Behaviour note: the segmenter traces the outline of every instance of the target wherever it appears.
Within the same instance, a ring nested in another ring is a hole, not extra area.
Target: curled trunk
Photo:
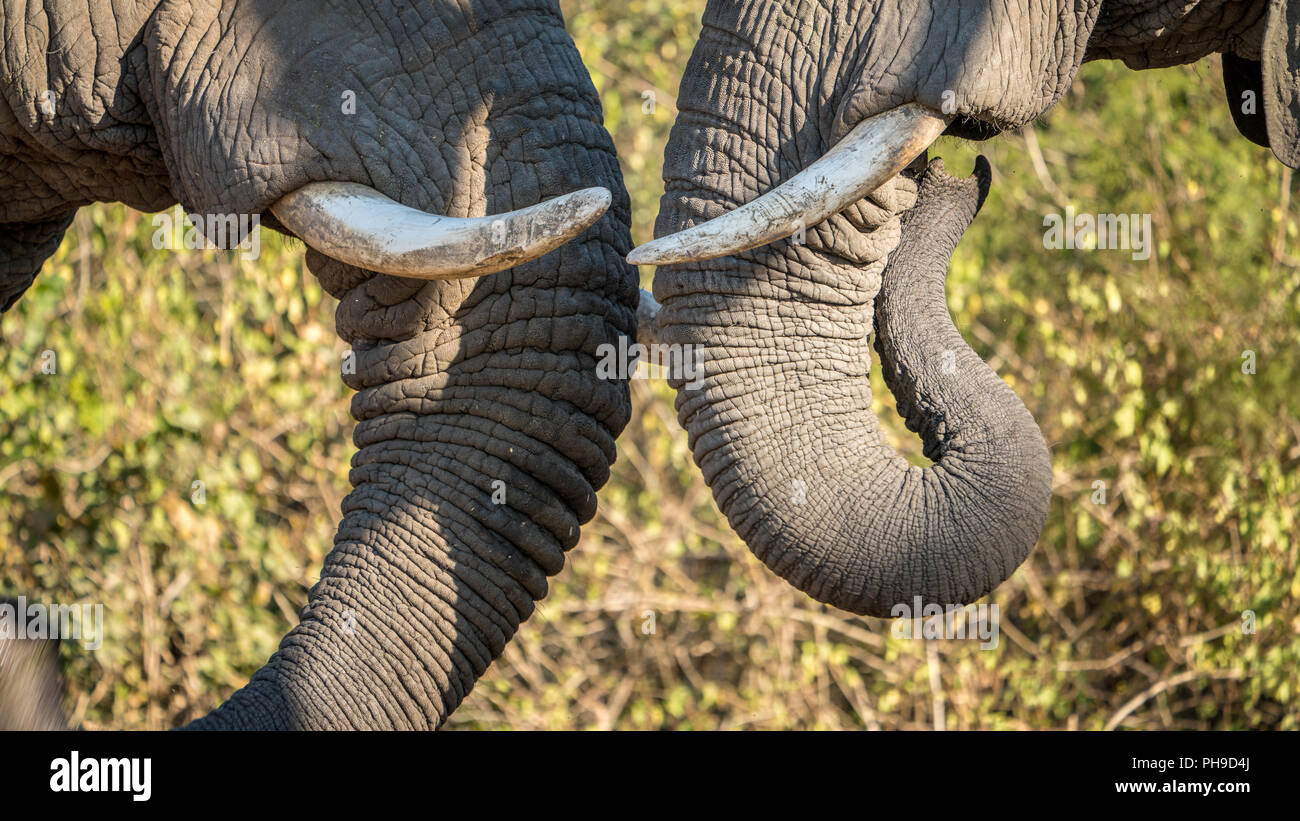
[[[981,159],[975,179],[948,177],[937,160],[920,179],[916,205],[902,217],[901,236],[885,267],[851,265],[823,248],[773,247],[722,260],[661,269],[656,281],[661,339],[702,346],[707,376],[699,390],[677,385],[679,419],[690,435],[694,455],[731,525],[767,566],[816,599],[853,612],[885,617],[899,603],[963,604],[982,596],[1010,575],[1031,549],[1043,526],[1050,499],[1051,478],[1049,453],[1031,415],[1007,385],[966,345],[947,311],[944,284],[949,257],[987,192],[988,167]],[[871,407],[868,340],[874,317],[885,377],[910,428],[920,434],[933,466],[912,466],[888,446]],[[691,207],[709,194],[669,192],[657,231],[665,233],[692,221]]]

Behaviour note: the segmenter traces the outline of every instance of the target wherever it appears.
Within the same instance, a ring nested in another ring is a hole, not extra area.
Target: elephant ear
[[[44,221],[13,225],[0,223],[0,313],[7,311],[31,285],[45,262],[58,248],[76,213],[76,208]]]
[[[1271,148],[1278,159],[1289,167],[1300,169],[1300,3],[1283,0],[1272,0],[1262,48],[1262,76],[1263,106]]]
[[[1259,61],[1241,57],[1232,53],[1222,53],[1223,75],[1228,104],[1235,124],[1240,132],[1251,141],[1265,148],[1270,147],[1266,117],[1260,106],[1263,90],[1262,67]]]

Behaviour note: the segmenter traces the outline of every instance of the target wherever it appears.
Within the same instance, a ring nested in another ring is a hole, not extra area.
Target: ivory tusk
[[[910,103],[863,120],[823,156],[780,186],[727,214],[655,240],[633,250],[627,258],[630,263],[663,265],[699,261],[740,252],[788,237],[802,228],[809,229],[871,193],[905,168],[939,136],[952,118],[917,103]]]
[[[348,264],[385,274],[420,279],[456,279],[490,274],[541,256],[568,242],[600,218],[613,200],[609,191],[601,186],[580,190],[525,208],[494,216],[474,218],[454,218],[435,215],[405,206],[367,186],[348,182],[311,183],[279,199],[270,209],[279,221],[315,250]]]
[[[637,343],[649,346],[657,343],[657,317],[661,307],[650,292],[641,288],[637,314],[638,331],[637,336]]]

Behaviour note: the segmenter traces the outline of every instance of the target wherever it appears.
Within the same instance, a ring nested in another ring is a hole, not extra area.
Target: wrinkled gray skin
[[[455,217],[509,211],[590,185],[614,191],[612,211],[576,240],[533,262],[480,279],[428,282],[372,274],[307,251],[307,265],[339,302],[336,328],[358,357],[353,376],[356,455],[337,537],[299,621],[267,664],[230,701],[192,726],[200,728],[432,728],[444,721],[534,608],[593,512],[631,408],[626,383],[595,377],[597,346],[635,333],[636,282],[623,257],[630,250],[628,200],[594,89],[553,0],[486,0],[358,3],[347,0],[117,0],[2,2],[4,49],[0,57],[0,304],[7,308],[29,284],[80,204],[117,200],[149,212],[180,202],[189,212],[258,213],[304,183],[334,180],[367,184],[408,206]],[[58,116],[46,119],[38,108],[44,89],[56,91]],[[340,115],[341,95],[348,88],[357,94],[356,115]],[[493,504],[494,481],[505,483],[506,504]]]
[[[6,638],[0,635],[0,731],[19,730],[67,730],[67,723],[60,704],[62,691],[60,670],[57,661],[59,640]],[[0,608],[16,608],[23,603],[14,598],[0,597]]]
[[[1050,502],[1050,459],[1041,435],[1025,407],[960,338],[946,307],[942,279],[949,255],[979,201],[975,182],[958,182],[932,167],[913,206],[914,184],[902,178],[807,233],[806,245],[783,241],[728,257],[658,269],[659,341],[700,347],[708,376],[697,389],[676,380],[678,416],[720,509],[761,560],[808,594],[849,611],[887,617],[895,604],[970,602],[995,588],[1024,560],[1040,534]],[[814,162],[861,120],[909,102],[942,110],[949,91],[958,116],[947,133],[983,139],[1041,116],[1066,92],[1083,60],[1114,57],[1137,69],[1186,63],[1225,51],[1225,83],[1239,129],[1293,168],[1300,164],[1299,5],[1281,0],[1177,2],[1072,0],[996,4],[982,0],[823,0],[778,3],[761,0],[711,0],[678,97],[680,113],[666,148],[663,197],[655,236],[671,234],[751,201]],[[921,433],[931,467],[912,467],[885,442],[871,407],[868,339],[874,324],[886,378],[911,429]],[[1252,117],[1238,111],[1241,90],[1255,90],[1259,111]]]

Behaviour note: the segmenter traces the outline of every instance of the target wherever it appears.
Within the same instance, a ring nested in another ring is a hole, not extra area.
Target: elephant
[[[67,722],[60,705],[62,690],[61,676],[57,661],[59,640],[17,640],[0,638],[0,730],[18,729],[48,731],[67,730]],[[21,600],[0,596],[0,608],[11,608],[15,611],[26,604]]]
[[[594,87],[554,0],[373,0],[100,0],[36,4],[3,0],[0,100],[0,306],[9,309],[28,288],[81,205],[114,201],[152,213],[179,203],[210,232],[229,215],[256,216],[266,226],[304,241],[306,266],[338,301],[335,326],[355,356],[342,378],[353,391],[355,457],[335,541],[299,619],[267,663],[230,700],[189,726],[195,729],[423,729],[439,727],[534,609],[594,510],[631,410],[627,380],[596,375],[598,350],[636,333],[637,284],[630,264],[629,201]]]
[[[849,0],[794,5],[712,0],[678,100],[682,112],[667,150],[657,243],[631,252],[628,198],[594,90],[553,0],[346,4],[340,0],[96,0],[71,10],[53,2],[38,12],[0,0],[5,31],[0,152],[0,311],[15,304],[54,251],[78,206],[107,200],[154,212],[178,202],[210,228],[231,215],[255,215],[270,228],[304,240],[307,266],[339,303],[336,330],[356,354],[352,483],[333,548],[296,626],[246,686],[194,729],[432,728],[441,725],[531,612],[590,517],[630,410],[626,381],[598,375],[597,351],[650,329],[658,341],[696,346],[710,363],[701,387],[677,379],[679,416],[721,509],[762,560],[809,595],[853,612],[881,615],[914,596],[949,602],[977,599],[1013,572],[1037,539],[1050,496],[1050,458],[1028,410],[962,339],[947,313],[943,289],[948,258],[990,189],[986,163],[967,180],[949,176],[941,162],[914,162],[940,133],[985,140],[1048,111],[1085,59],[1120,58],[1137,69],[1187,61],[1222,50],[1229,101],[1248,91],[1263,100],[1260,113],[1233,112],[1240,130],[1295,167],[1295,19],[1282,3],[1178,5],[1053,0],[1033,13],[961,1],[942,4]],[[873,331],[887,381],[936,468],[908,468],[888,452],[871,415],[866,345]],[[639,297],[632,264],[661,263],[654,294]],[[841,416],[819,429],[796,421]]]
[[[630,262],[656,266],[654,337],[668,346],[691,346],[706,364],[703,380],[673,379],[678,418],[718,506],[755,555],[776,573],[819,601],[859,614],[889,617],[922,605],[959,606],[984,596],[1008,578],[1029,554],[1042,531],[1052,495],[1050,452],[1025,406],[964,342],[951,322],[938,273],[989,183],[986,166],[962,183],[935,165],[921,170],[928,146],[942,134],[983,141],[1042,117],[1063,97],[1084,61],[1113,58],[1133,70],[1187,64],[1220,52],[1226,92],[1238,130],[1290,168],[1300,168],[1300,4],[1283,0],[1164,2],[1157,0],[1049,0],[1029,5],[966,0],[828,0],[816,3],[710,0],[677,97],[679,114],[665,148],[662,197],[653,241],[632,251]],[[909,428],[921,434],[931,466],[912,466],[889,446],[873,413],[868,377],[872,331],[887,379]]]

